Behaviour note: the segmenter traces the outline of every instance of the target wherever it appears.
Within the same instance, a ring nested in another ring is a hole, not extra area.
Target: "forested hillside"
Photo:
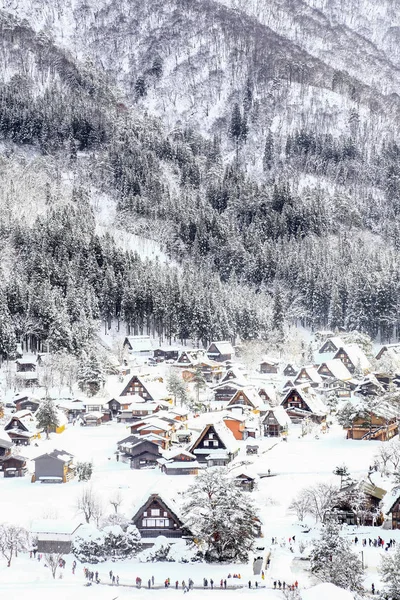
[[[3,0],[0,16],[1,47],[0,134],[2,141],[2,170],[9,174],[1,184],[2,305],[3,353],[10,353],[16,339],[29,334],[76,353],[92,340],[93,319],[118,319],[136,331],[154,330],[164,337],[208,341],[213,337],[254,339],[297,319],[309,326],[356,328],[389,340],[397,335],[400,270],[398,258],[400,197],[399,95],[400,72],[396,56],[370,36],[365,23],[368,1],[360,7],[356,26],[320,2],[256,2],[192,0],[72,2],[67,5],[43,0]],[[117,239],[96,234],[95,207],[105,197],[116,203],[119,228],[158,239],[175,261],[175,266],[146,262],[119,247]],[[390,29],[389,2],[379,24]]]

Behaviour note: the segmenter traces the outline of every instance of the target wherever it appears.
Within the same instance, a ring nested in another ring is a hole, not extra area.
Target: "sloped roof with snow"
[[[291,423],[290,417],[287,414],[285,410],[282,406],[277,406],[270,409],[278,423],[281,427],[286,427],[290,425]]]
[[[240,394],[244,394],[249,401],[255,409],[259,408],[260,406],[264,404],[263,399],[259,395],[256,389],[252,386],[247,386],[237,390],[234,394],[229,402],[228,406],[236,406],[236,397]]]
[[[293,390],[296,390],[305,403],[313,414],[321,416],[325,416],[327,413],[327,409],[325,405],[321,399],[317,394],[314,389],[307,384],[295,386],[288,391],[281,402],[281,406]]]
[[[152,342],[150,336],[127,336],[124,341],[128,343],[132,352],[148,352],[152,351]]]
[[[56,534],[68,534],[72,535],[81,525],[81,521],[71,521],[63,519],[45,519],[39,520],[33,522],[31,526],[31,532],[37,534],[41,533]]]
[[[295,380],[299,377],[302,371],[304,371],[309,379],[311,381],[318,384],[322,382],[322,379],[315,366],[311,365],[309,365],[301,368],[297,374]]]
[[[356,344],[349,344],[347,345],[342,345],[340,349],[343,349],[346,353],[353,365],[357,368],[358,366],[362,369],[369,369],[371,366],[371,364],[367,357],[360,347]]]
[[[237,452],[238,447],[238,443],[233,434],[230,430],[222,421],[218,423],[211,423],[206,425],[198,434],[194,440],[190,443],[189,451],[193,451],[201,439],[206,433],[210,427],[213,427],[216,434],[229,453]]]
[[[330,359],[320,364],[319,369],[325,365],[329,370],[334,378],[343,381],[347,381],[352,379],[352,375],[343,362],[339,359]]]
[[[210,351],[210,349],[213,345],[217,348],[218,352],[222,355],[230,354],[233,355],[234,351],[233,347],[231,343],[227,341],[213,341],[210,345],[207,351],[207,353],[213,354]]]

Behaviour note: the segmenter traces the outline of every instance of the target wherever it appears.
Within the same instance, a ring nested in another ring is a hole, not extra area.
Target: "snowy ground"
[[[345,440],[342,429],[335,425],[325,434],[320,433],[317,440],[314,433],[303,438],[299,437],[300,430],[294,429],[286,442],[268,439],[260,440],[260,454],[254,458],[253,468],[260,473],[266,473],[269,468],[272,476],[261,479],[253,496],[260,508],[264,537],[258,544],[264,546],[264,557],[271,549],[271,564],[264,581],[252,575],[252,557],[247,565],[214,565],[167,563],[162,564],[140,563],[136,560],[115,563],[111,567],[120,577],[121,583],[133,584],[137,575],[145,581],[153,575],[160,586],[166,577],[170,577],[172,582],[190,578],[200,584],[204,576],[217,582],[234,572],[242,574],[241,582],[247,585],[249,580],[268,586],[268,590],[230,591],[241,598],[256,594],[266,598],[283,597],[271,588],[276,578],[291,584],[297,579],[302,588],[314,584],[304,567],[305,561],[299,560],[299,543],[307,544],[319,533],[312,522],[308,523],[311,529],[307,534],[287,507],[300,489],[316,482],[338,481],[332,472],[337,465],[346,463],[353,477],[365,475],[373,456],[378,451],[379,443]],[[124,424],[110,423],[94,428],[71,426],[61,435],[52,434],[51,440],[40,440],[39,445],[21,449],[22,453],[32,458],[54,448],[62,449],[73,453],[77,460],[93,460],[94,470],[91,487],[102,497],[106,513],[113,512],[109,500],[115,490],[120,489],[123,499],[120,512],[131,518],[136,503],[150,490],[167,490],[169,495],[179,497],[194,480],[194,476],[167,476],[156,470],[131,470],[129,466],[115,460],[116,442],[130,433]],[[74,480],[66,484],[32,484],[28,476],[22,479],[0,479],[0,498],[3,518],[29,528],[34,520],[47,518],[80,519],[76,506],[76,499],[84,484]],[[21,557],[8,569],[0,561],[0,592],[6,592],[7,599],[20,598],[24,589],[34,586],[36,598],[54,597],[56,586],[58,598],[70,598],[77,594],[83,598],[124,598],[133,593],[139,599],[148,595],[148,590],[139,591],[120,587],[118,593],[105,586],[96,586],[96,591],[83,586],[82,568],[78,568],[76,575],[72,576],[69,557],[63,579],[53,582],[47,569],[36,561]],[[376,570],[382,550],[366,547],[363,552],[368,585],[379,582]],[[389,533],[380,529],[358,528],[357,537],[375,537]],[[199,427],[216,414],[210,412],[192,420]],[[110,564],[98,565],[101,580],[106,581]],[[190,597],[205,597],[212,593],[193,590]],[[183,590],[162,590],[162,595],[176,595]],[[237,460],[253,460],[245,454],[244,445]],[[297,540],[291,552],[288,541],[294,534]],[[278,538],[278,544],[271,545],[272,537]],[[349,528],[345,533],[353,537],[354,531]],[[397,532],[391,532],[388,537],[397,537]],[[236,578],[229,582],[239,583]]]

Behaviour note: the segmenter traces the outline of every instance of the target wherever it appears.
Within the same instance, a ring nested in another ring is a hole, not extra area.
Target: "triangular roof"
[[[215,346],[220,354],[222,355],[227,354],[234,354],[234,350],[232,344],[228,341],[212,341],[206,353],[210,353],[210,347]]]
[[[295,378],[295,382],[300,376],[303,371],[312,383],[314,383],[318,384],[322,383],[322,379],[318,372],[316,367],[313,365],[309,365],[301,368],[300,369]]]
[[[147,494],[144,501],[142,500],[138,503],[134,509],[134,516],[131,518],[134,523],[142,514],[153,501],[157,501],[164,509],[170,513],[176,522],[182,526],[184,525],[183,517],[179,508],[173,499],[167,497],[165,493],[156,492],[152,492]]]
[[[215,433],[225,448],[229,453],[235,452],[238,448],[238,444],[237,441],[227,426],[223,423],[207,424],[193,441],[190,445],[189,450],[191,453],[195,450],[201,441],[206,435],[210,428],[213,428]]]
[[[338,349],[344,345],[344,341],[338,336],[333,336],[324,340],[324,341],[318,349],[318,353],[323,354],[332,354],[332,353],[337,351]],[[337,350],[331,351],[325,351],[324,353],[324,346],[328,344],[328,343],[332,343],[333,345]]]
[[[251,407],[254,409],[260,408],[260,406],[264,404],[262,399],[255,388],[251,386],[247,386],[236,390],[228,404],[227,407],[235,406],[238,396],[242,394],[246,397],[249,402]]]
[[[366,355],[357,344],[350,344],[346,345],[343,345],[339,348],[334,357],[335,359],[343,350],[347,355],[351,363],[357,368],[359,365],[361,369],[366,370],[370,368],[371,364]]]
[[[287,414],[285,410],[282,406],[275,406],[277,407],[272,407],[267,411],[263,420],[263,422],[266,420],[269,415],[269,413],[272,413],[278,423],[281,427],[286,427],[290,425],[291,423],[290,417]]]
[[[347,381],[352,379],[352,375],[343,362],[339,359],[330,359],[320,364],[318,368],[318,374],[324,365],[330,372],[332,377],[339,380],[343,381]]]
[[[125,337],[124,344],[127,344],[133,352],[148,352],[152,351],[152,342],[150,336],[145,335],[137,336],[129,336]]]
[[[289,390],[281,401],[280,405],[282,406],[294,389],[296,391],[313,414],[320,416],[325,416],[327,413],[327,409],[325,405],[320,398],[316,393],[314,389],[307,384],[295,386]]]

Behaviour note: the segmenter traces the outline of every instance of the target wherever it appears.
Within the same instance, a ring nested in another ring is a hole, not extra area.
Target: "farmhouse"
[[[261,362],[260,365],[259,369],[260,373],[265,374],[276,374],[278,373],[279,361],[275,359],[272,359],[268,357],[264,357]]]
[[[278,407],[271,408],[267,411],[262,421],[263,431],[264,436],[269,437],[279,437],[286,434],[288,430],[289,426],[291,422],[289,417],[287,413],[282,406],[276,406]]]
[[[229,463],[237,455],[239,448],[236,440],[231,431],[222,423],[206,425],[189,447],[189,451],[196,456],[199,462],[207,462],[214,457],[217,463],[209,466],[223,466]]]
[[[162,458],[157,461],[161,466],[162,471],[168,475],[197,475],[199,470],[205,466],[199,464],[195,455],[185,450],[177,448],[164,452]]]
[[[318,368],[318,374],[324,379],[330,379],[328,378],[338,379],[342,381],[349,381],[353,376],[343,362],[337,358],[328,360],[320,364]]]
[[[214,400],[218,402],[229,402],[234,394],[235,394],[237,390],[241,389],[245,386],[247,382],[240,383],[236,380],[231,380],[226,382],[219,384],[213,387],[214,395]]]
[[[310,418],[317,422],[322,422],[325,418],[327,414],[327,410],[321,399],[317,395],[314,389],[307,384],[303,384],[302,386],[295,386],[288,391],[282,400],[281,405],[285,410],[292,422],[297,423],[306,418]]]
[[[350,372],[350,373],[354,374],[356,370],[360,371],[365,374],[370,371],[371,365],[368,359],[362,350],[355,344],[348,344],[348,345],[340,347],[334,356],[334,359],[340,359]]]
[[[38,430],[36,420],[30,411],[25,410],[14,413],[3,429],[7,432],[13,443],[17,445],[29,445],[32,441],[40,436],[41,431]]]
[[[64,520],[52,519],[44,519],[46,520],[34,522],[31,528],[31,532],[37,540],[37,549],[39,553],[62,554],[67,554],[71,553],[73,536],[82,524],[75,522],[69,522]]]
[[[263,410],[264,404],[262,399],[255,388],[250,386],[248,386],[237,390],[233,395],[228,404],[226,408],[228,409],[237,408],[246,409],[259,412]]]
[[[28,471],[27,466],[27,460],[25,457],[18,455],[7,455],[0,463],[0,470],[2,470],[5,478],[17,477],[21,477],[25,476]]]
[[[147,402],[168,401],[171,399],[166,387],[161,378],[148,379],[137,375],[129,376],[123,385],[123,388],[120,395],[122,398],[128,396],[138,396]],[[119,399],[119,403],[123,403],[123,399]]]
[[[315,366],[307,366],[302,368],[301,368],[296,377],[294,381],[294,385],[300,385],[304,383],[309,383],[311,386],[316,387],[322,383],[322,379]]]
[[[212,342],[209,347],[207,351],[207,355],[209,359],[219,362],[231,361],[234,355],[234,350],[231,343],[227,341],[220,341],[218,342]]]
[[[151,339],[148,335],[139,335],[137,336],[127,336],[124,341],[124,347],[130,355],[141,357],[148,357],[152,355],[153,351]]]
[[[376,406],[373,409],[362,403],[358,403],[354,405],[354,411],[349,420],[349,424],[345,428],[347,431],[347,439],[388,441],[398,433],[398,421],[399,415],[398,410],[386,402],[381,402]]]
[[[170,538],[181,538],[190,536],[190,532],[185,528],[183,520],[175,503],[170,499],[166,500],[165,495],[158,493],[151,493],[144,502],[140,504],[136,510],[132,519],[132,523],[136,526],[145,542],[149,546],[153,545],[156,538],[160,535]]]

